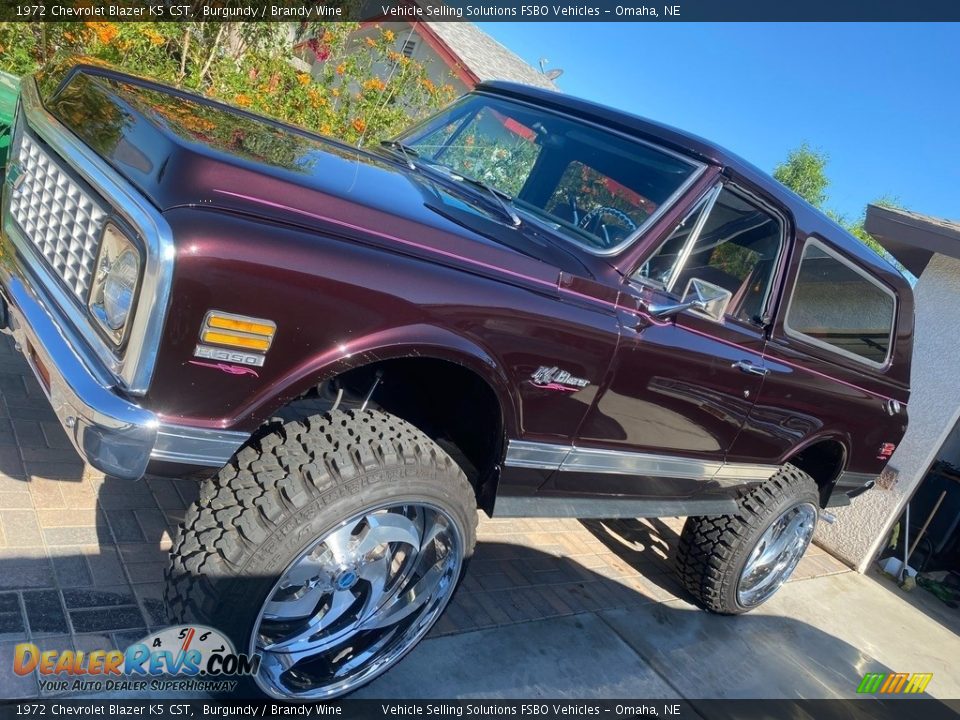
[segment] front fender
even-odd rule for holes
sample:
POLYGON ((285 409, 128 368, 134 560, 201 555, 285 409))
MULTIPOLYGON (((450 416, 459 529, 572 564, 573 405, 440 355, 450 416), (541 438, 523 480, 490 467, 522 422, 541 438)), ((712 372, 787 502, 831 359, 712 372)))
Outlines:
POLYGON ((505 370, 487 350, 476 343, 447 329, 426 324, 414 324, 395 327, 346 342, 326 351, 307 358, 274 383, 261 389, 247 405, 238 409, 235 421, 261 422, 272 416, 274 412, 319 384, 350 370, 386 360, 421 357, 456 363, 477 374, 495 393, 503 415, 504 428, 508 435, 515 435, 519 410, 518 399, 511 389, 505 370))

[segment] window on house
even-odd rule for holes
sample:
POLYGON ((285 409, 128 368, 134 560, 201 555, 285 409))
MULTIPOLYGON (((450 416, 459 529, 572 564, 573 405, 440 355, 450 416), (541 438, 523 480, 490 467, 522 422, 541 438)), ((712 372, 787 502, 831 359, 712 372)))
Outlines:
POLYGON ((408 58, 412 58, 416 49, 416 41, 411 39, 404 42, 403 46, 401 51, 404 56, 408 58))
POLYGON ((785 322, 785 328, 787 333, 842 354, 876 365, 884 365, 889 355, 895 315, 894 293, 819 241, 810 239, 805 246, 785 322))
POLYGON ((715 201, 710 196, 682 222, 660 248, 638 271, 637 279, 678 294, 682 293, 691 279, 701 279, 728 290, 732 297, 727 311, 728 315, 747 322, 761 320, 774 277, 783 237, 783 225, 778 217, 744 194, 724 186, 715 195, 715 201))

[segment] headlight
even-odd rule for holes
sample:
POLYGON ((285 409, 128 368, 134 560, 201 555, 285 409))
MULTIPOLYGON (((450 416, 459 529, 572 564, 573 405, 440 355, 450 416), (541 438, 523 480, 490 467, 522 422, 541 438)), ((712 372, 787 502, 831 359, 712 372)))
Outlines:
POLYGON ((114 343, 119 345, 124 337, 130 314, 137 292, 140 274, 140 253, 134 244, 112 223, 107 223, 104 228, 99 257, 96 266, 96 272, 90 295, 89 306, 91 313, 114 343))

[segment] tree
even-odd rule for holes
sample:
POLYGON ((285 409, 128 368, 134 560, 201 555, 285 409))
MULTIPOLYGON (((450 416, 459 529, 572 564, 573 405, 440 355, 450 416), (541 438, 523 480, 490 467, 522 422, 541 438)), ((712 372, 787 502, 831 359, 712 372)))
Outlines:
POLYGON ((829 183, 825 170, 829 157, 823 152, 811 148, 807 143, 803 143, 797 148, 789 152, 785 161, 777 165, 773 172, 774 178, 798 194, 815 207, 822 208, 827 198, 826 189, 829 183))
MULTIPOLYGON (((862 211, 857 219, 852 221, 845 216, 831 209, 824 207, 828 196, 826 191, 830 183, 826 170, 829 158, 827 154, 822 151, 811 148, 807 143, 802 143, 799 147, 789 152, 785 160, 776 166, 773 172, 774 178, 798 194, 814 206, 821 210, 851 234, 891 263, 903 273, 904 267, 879 244, 865 229, 866 208, 862 211)), ((890 207, 899 207, 898 199, 888 196, 884 196, 873 203, 890 207)))

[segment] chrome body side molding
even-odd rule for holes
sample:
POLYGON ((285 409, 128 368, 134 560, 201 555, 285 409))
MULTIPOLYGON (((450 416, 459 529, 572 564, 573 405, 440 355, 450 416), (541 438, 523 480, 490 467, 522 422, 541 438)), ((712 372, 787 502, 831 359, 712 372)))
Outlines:
POLYGON ((694 515, 724 515, 736 512, 737 506, 735 500, 719 498, 695 499, 654 499, 613 497, 607 498, 579 497, 508 496, 496 498, 493 517, 573 517, 583 519, 658 517, 678 517, 694 515))
POLYGON ((509 467, 589 473, 603 473, 655 477, 699 479, 714 481, 726 485, 734 485, 741 482, 762 481, 769 479, 779 470, 778 466, 758 464, 733 463, 675 456, 578 447, 516 440, 509 440, 504 464, 509 467))

